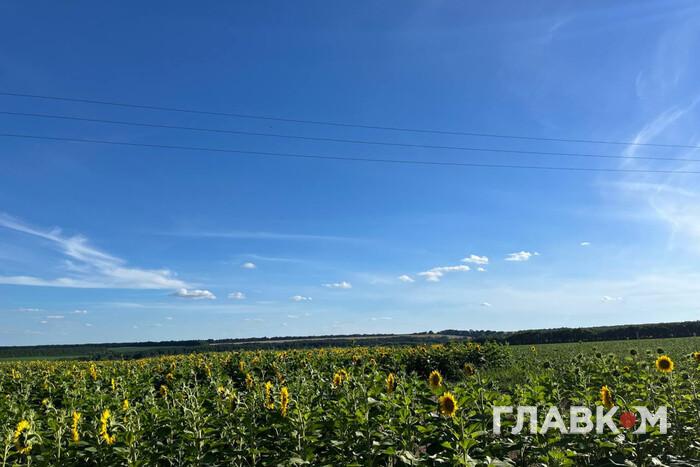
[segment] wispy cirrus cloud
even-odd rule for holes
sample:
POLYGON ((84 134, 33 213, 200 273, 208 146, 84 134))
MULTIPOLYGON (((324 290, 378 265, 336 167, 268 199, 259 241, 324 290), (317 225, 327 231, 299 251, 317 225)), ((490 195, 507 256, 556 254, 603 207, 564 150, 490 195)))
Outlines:
POLYGON ((128 266, 124 260, 91 246, 88 240, 81 235, 65 236, 59 228, 43 229, 34 227, 6 214, 0 214, 0 228, 11 230, 48 243, 65 257, 63 267, 64 277, 46 278, 29 275, 8 275, 0 276, 0 284, 34 286, 81 288, 149 289, 174 289, 186 287, 187 283, 179 279, 168 269, 143 269, 128 266))
POLYGON ((295 302, 303 302, 312 301, 312 298, 307 296, 297 295, 293 295, 295 296, 290 297, 290 301, 291 300, 295 302))
POLYGON ((470 267, 466 265, 458 265, 454 266, 445 266, 435 267, 429 270, 417 273, 418 275, 423 277, 429 282, 439 282, 443 276, 447 273, 452 272, 461 272, 470 271, 470 267))
POLYGON ((511 253, 506 256, 505 260, 513 262, 522 262, 530 260, 533 256, 539 256, 538 252, 521 251, 519 252, 511 253))
POLYGON ((330 283, 326 283, 322 284, 323 286, 324 287, 334 289, 350 289, 352 288, 352 284, 346 281, 340 281, 342 282, 330 283))

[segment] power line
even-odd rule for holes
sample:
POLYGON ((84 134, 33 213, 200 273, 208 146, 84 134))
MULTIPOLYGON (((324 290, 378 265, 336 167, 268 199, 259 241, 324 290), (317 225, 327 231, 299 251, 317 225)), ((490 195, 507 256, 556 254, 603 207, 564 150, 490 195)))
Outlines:
POLYGON ((286 153, 203 147, 141 143, 118 141, 73 138, 7 133, 0 133, 0 137, 5 137, 53 141, 111 145, 164 149, 236 154, 270 157, 326 160, 413 165, 493 168, 512 169, 568 171, 583 172, 647 173, 670 174, 695 174, 700 175, 700 171, 649 169, 627 169, 580 167, 541 166, 503 164, 493 164, 443 161, 429 161, 377 158, 367 158, 350 156, 318 155, 299 153, 286 153))
MULTIPOLYGON (((539 151, 475 147, 415 144, 352 139, 291 135, 272 133, 185 126, 127 121, 79 117, 65 115, 4 111, 0 111, 0 115, 4 115, 63 120, 153 128, 169 129, 226 134, 280 138, 313 141, 356 144, 403 147, 427 149, 452 150, 506 154, 514 154, 544 156, 556 156, 582 158, 625 159, 630 159, 626 156, 605 154, 539 151)), ((651 156, 635 156, 636 159, 665 161, 690 162, 700 162, 700 159, 670 157, 650 155, 651 156)))
POLYGON ((457 131, 401 127, 375 125, 316 120, 300 119, 241 113, 212 111, 175 107, 135 104, 112 101, 44 95, 24 93, 0 92, 1 96, 6 96, 81 103, 104 105, 128 108, 217 116, 269 121, 276 121, 290 123, 319 125, 350 128, 356 128, 414 133, 482 137, 517 140, 575 143, 605 144, 614 145, 662 147, 671 148, 700 149, 700 146, 694 145, 652 143, 574 138, 565 138, 543 137, 480 132, 457 131))

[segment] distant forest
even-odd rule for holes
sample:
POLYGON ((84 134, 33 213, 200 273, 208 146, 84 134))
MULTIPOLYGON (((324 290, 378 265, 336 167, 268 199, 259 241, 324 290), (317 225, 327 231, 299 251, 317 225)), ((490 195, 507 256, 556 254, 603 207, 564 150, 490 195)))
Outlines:
POLYGON ((265 349, 314 348, 332 346, 344 347, 349 346, 405 345, 439 343, 466 340, 477 342, 489 341, 517 345, 637 339, 684 337, 691 337, 700 334, 700 321, 624 325, 578 328, 535 329, 509 332, 481 330, 447 330, 436 332, 431 331, 411 334, 372 334, 309 336, 300 337, 296 336, 235 339, 115 343, 68 345, 55 345, 0 347, 0 359, 30 359, 49 358, 72 359, 130 359, 154 356, 202 352, 265 349))

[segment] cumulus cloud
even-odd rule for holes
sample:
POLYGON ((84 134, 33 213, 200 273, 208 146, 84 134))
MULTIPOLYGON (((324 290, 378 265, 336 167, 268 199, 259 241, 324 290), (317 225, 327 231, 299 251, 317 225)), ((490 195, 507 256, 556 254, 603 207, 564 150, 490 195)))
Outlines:
POLYGON ((257 267, 255 263, 251 262, 246 262, 241 265, 241 268, 246 269, 256 269, 257 267))
POLYGON ((443 276, 447 273, 452 272, 469 271, 471 267, 464 265, 458 265, 454 266, 449 266, 435 267, 429 270, 418 273, 419 276, 425 277, 426 280, 430 282, 439 282, 443 276))
POLYGON ((352 287, 351 283, 350 283, 346 281, 340 281, 342 282, 331 283, 327 283, 323 284, 322 283, 323 287, 335 289, 351 289, 352 287))
POLYGON ((189 290, 185 288, 181 288, 172 295, 182 298, 193 299, 198 300, 203 299, 212 300, 217 298, 211 291, 207 290, 193 289, 189 290))
POLYGON ((518 262, 522 262, 530 260, 533 256, 539 256, 539 253, 537 252, 519 251, 521 252, 512 253, 508 254, 505 260, 508 261, 518 262))
POLYGON ((412 283, 416 281, 410 276, 405 274, 398 277, 398 280, 405 283, 412 283))
POLYGON ((237 300, 241 300, 246 299, 246 295, 243 292, 237 291, 229 294, 228 293, 228 298, 230 299, 237 300))
POLYGON ((491 306, 493 305, 488 302, 482 302, 480 305, 480 306, 485 307, 493 307, 491 306))
POLYGON ((591 244, 591 243, 587 241, 582 241, 584 242, 580 242, 580 246, 585 247, 590 246, 591 244))
POLYGON ((187 287, 186 283, 179 279, 168 269, 142 269, 127 266, 124 260, 91 246, 86 238, 80 235, 70 236, 63 235, 60 229, 41 229, 30 226, 8 215, 0 214, 0 227, 15 231, 47 242, 65 257, 63 264, 67 276, 52 278, 44 278, 26 275, 0 276, 0 284, 78 288, 162 289, 173 289, 187 287))
POLYGON ((480 265, 485 265, 489 263, 489 258, 485 256, 480 256, 472 254, 471 255, 467 257, 462 259, 462 262, 470 263, 480 265))
POLYGON ((483 267, 477 267, 476 271, 477 270, 479 272, 486 272, 486 269, 483 267))
POLYGON ((312 298, 310 297, 299 295, 295 295, 291 297, 290 296, 290 300, 297 302, 312 301, 312 298))

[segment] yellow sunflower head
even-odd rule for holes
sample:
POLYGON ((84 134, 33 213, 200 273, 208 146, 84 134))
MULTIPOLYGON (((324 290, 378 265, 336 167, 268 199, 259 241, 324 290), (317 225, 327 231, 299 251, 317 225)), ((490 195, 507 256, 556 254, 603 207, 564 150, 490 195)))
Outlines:
POLYGON ((674 364, 672 360, 666 355, 662 355, 656 360, 655 365, 657 370, 664 373, 668 373, 672 372, 674 368, 674 364))
POLYGON ((438 370, 433 370, 430 374, 428 379, 428 383, 430 387, 434 390, 437 389, 442 386, 442 382, 443 380, 442 376, 438 370))
POLYGON ((32 448, 31 444, 28 444, 26 438, 31 426, 27 420, 21 420, 17 425, 13 435, 13 441, 18 452, 22 455, 28 455, 32 448))
POLYGON ((281 388, 280 393, 280 411, 282 416, 285 417, 287 414, 289 402, 289 391, 287 387, 286 386, 281 388))
POLYGON ((75 443, 80 442, 80 436, 78 428, 79 426, 80 420, 82 416, 80 412, 74 411, 73 410, 72 415, 71 440, 75 443))
POLYGON ((342 385, 344 380, 342 376, 339 372, 336 372, 333 377, 333 379, 332 384, 334 388, 338 388, 342 385))
POLYGON ((601 388, 600 392, 600 396, 602 404, 605 408, 610 409, 614 404, 612 393, 609 388, 605 385, 601 388))
POLYGON ((456 412, 458 407, 457 402, 453 394, 449 392, 445 392, 438 400, 440 413, 446 417, 450 417, 454 416, 456 412))
POLYGON ((693 351, 692 355, 693 359, 697 362, 700 363, 700 352, 696 352, 698 351, 694 352, 693 351))
POLYGON ((275 403, 272 394, 273 385, 271 381, 266 381, 264 388, 264 404, 265 408, 271 410, 275 408, 275 403))
POLYGON ((394 374, 395 373, 389 373, 386 378, 386 389, 389 394, 393 393, 395 389, 396 385, 396 378, 394 374))

